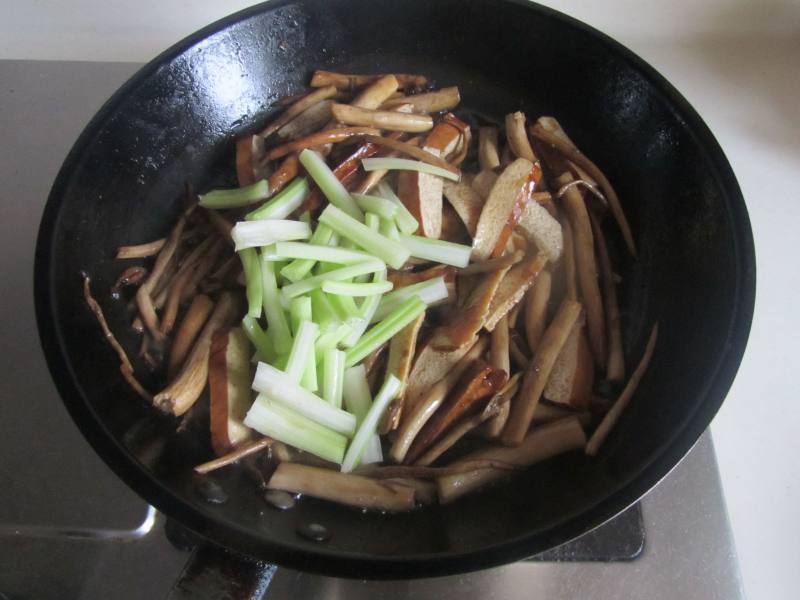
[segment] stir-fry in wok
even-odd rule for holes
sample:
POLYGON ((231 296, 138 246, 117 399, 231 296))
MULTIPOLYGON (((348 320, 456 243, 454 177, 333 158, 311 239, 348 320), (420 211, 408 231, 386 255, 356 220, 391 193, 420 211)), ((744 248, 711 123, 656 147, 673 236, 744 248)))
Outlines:
POLYGON ((238 463, 265 489, 309 495, 355 506, 397 511, 432 502, 447 503, 557 454, 578 449, 595 455, 632 396, 653 354, 657 325, 627 380, 614 266, 604 229, 613 219, 629 253, 636 257, 635 241, 615 191, 600 169, 577 148, 555 118, 510 113, 501 127, 486 123, 472 128, 458 111, 459 88, 433 89, 422 75, 348 75, 319 71, 311 79, 312 92, 284 99, 266 127, 236 141, 237 188, 187 193, 184 210, 166 238, 117 249, 117 258, 137 262, 121 271, 112 296, 129 298, 132 328, 141 335, 138 368, 149 368, 164 380, 159 390, 149 390, 140 382, 135 365, 110 329, 85 277, 85 297, 120 359, 122 374, 135 391, 160 411, 179 418, 208 402, 211 447, 217 456, 195 468, 200 475, 238 463))

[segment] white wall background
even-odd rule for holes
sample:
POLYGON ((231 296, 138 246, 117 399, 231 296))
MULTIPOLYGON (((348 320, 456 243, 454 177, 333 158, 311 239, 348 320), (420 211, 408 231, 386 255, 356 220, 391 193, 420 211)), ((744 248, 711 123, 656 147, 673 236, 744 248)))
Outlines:
MULTIPOLYGON (((800 559, 797 543, 800 538, 800 389, 795 338, 800 328, 795 306, 800 279, 797 227, 800 219, 800 4, 783 0, 727 0, 651 2, 632 0, 550 0, 543 2, 591 24, 623 42, 656 67, 681 90, 709 123, 733 164, 749 206, 757 246, 759 285, 755 320, 748 350, 733 389, 712 427, 747 592, 753 600, 795 599, 800 596, 796 582, 800 559)), ((182 37, 217 19, 252 3, 237 0, 0 0, 0 58, 145 62, 182 37)))

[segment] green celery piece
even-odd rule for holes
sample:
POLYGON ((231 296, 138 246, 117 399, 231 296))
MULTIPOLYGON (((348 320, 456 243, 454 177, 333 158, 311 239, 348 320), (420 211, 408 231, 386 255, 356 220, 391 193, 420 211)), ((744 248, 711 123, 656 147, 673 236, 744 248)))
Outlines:
POLYGON ((271 362, 275 360, 276 354, 267 334, 261 327, 255 318, 247 315, 242 320, 243 328, 248 338, 255 348, 258 356, 261 361, 267 362, 271 362))
POLYGON ((300 207, 310 191, 309 185, 305 178, 297 178, 274 197, 260 207, 249 213, 245 216, 245 220, 278 219, 284 219, 300 207))
MULTIPOLYGON (((309 274, 316 263, 316 261, 308 259, 296 259, 280 270, 281 275, 290 281, 296 282, 304 278, 309 274)), ((334 235, 333 230, 323 224, 319 224, 309 241, 311 244, 320 245, 328 245, 334 235)))
POLYGON ((398 269, 403 266, 410 256, 410 252, 396 241, 388 239, 366 225, 348 215, 333 205, 329 205, 322 213, 319 218, 320 222, 327 225, 341 236, 351 240, 368 252, 382 260, 393 268, 398 269))
POLYGON ((292 334, 296 336, 299 328, 302 321, 312 321, 312 301, 310 297, 306 296, 301 296, 291 299, 289 311, 290 315, 290 322, 292 334))
POLYGON ((283 309, 274 269, 272 261, 260 260, 263 295, 263 308, 267 318, 268 329, 277 354, 285 354, 291 350, 292 338, 288 322, 283 309))
POLYGON ((248 205, 266 199, 269 195, 268 180, 262 179, 250 185, 233 189, 224 189, 214 190, 199 196, 199 205, 211 209, 219 209, 236 208, 248 205))
POLYGON ((238 253, 243 266, 243 270, 246 284, 246 294, 248 305, 248 310, 247 315, 255 319, 260 317, 262 309, 263 288, 259 257, 255 248, 248 248, 238 253))
POLYGON ((353 218, 359 220, 364 216, 350 194, 320 156, 315 152, 309 149, 304 149, 299 156, 299 160, 308 173, 317 184, 322 192, 332 205, 336 206, 353 218))
POLYGON ((394 311, 364 334, 347 352, 346 366, 351 367, 359 362, 378 347, 390 339, 426 309, 427 305, 417 297, 413 297, 408 303, 394 311))

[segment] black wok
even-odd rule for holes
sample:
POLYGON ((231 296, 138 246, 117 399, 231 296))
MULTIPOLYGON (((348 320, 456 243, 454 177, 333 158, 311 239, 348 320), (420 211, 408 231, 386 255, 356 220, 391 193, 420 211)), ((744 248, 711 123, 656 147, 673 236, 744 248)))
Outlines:
MULTIPOLYGON (((270 2, 233 15, 187 38, 144 67, 107 102, 76 142, 54 184, 40 228, 35 265, 35 299, 41 339, 53 377, 72 416, 92 445, 117 474, 147 501, 201 536, 241 553, 301 569, 358 577, 415 577, 471 570, 521 559, 570 540, 608 520, 643 495, 675 466, 706 428, 726 395, 745 348, 753 309, 755 275, 753 243, 745 204, 726 157, 703 122, 676 90, 638 57, 597 31, 553 11, 524 1, 452 0, 311 0, 270 2), (166 234, 177 215, 185 181, 201 189, 233 182, 233 138, 263 123, 275 98, 302 90, 313 68, 362 72, 421 72, 443 85, 459 85, 469 115, 496 119, 513 110, 556 115, 579 146, 605 170, 626 207, 639 248, 638 261, 620 252, 624 336, 629 365, 639 356, 651 324, 659 318, 661 332, 653 362, 629 408, 595 460, 575 452, 529 470, 513 481, 453 504, 396 515, 365 513, 306 497, 288 513, 268 508, 251 482, 237 468, 218 473, 215 478, 230 500, 214 505, 201 499, 191 467, 209 456, 207 439, 191 430, 182 433, 138 399, 119 376, 118 364, 82 299, 80 271, 87 271, 116 331, 126 329, 124 302, 113 301, 107 293, 120 267, 112 258, 116 245, 146 241, 166 234), (313 522, 325 525, 332 537, 324 543, 297 536, 297 526, 313 522)), ((124 343, 135 349, 135 336, 122 335, 124 343)))

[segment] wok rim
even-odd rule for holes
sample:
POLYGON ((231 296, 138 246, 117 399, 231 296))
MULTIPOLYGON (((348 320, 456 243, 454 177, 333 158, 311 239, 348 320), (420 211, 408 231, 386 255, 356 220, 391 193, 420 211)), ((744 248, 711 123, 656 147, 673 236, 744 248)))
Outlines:
POLYGON ((538 533, 530 533, 489 546, 466 551, 392 556, 381 556, 327 549, 323 544, 313 549, 279 543, 225 522, 182 501, 148 471, 139 466, 96 417, 85 400, 64 351, 63 339, 54 324, 56 316, 50 298, 56 293, 51 284, 54 245, 52 233, 57 225, 61 201, 83 153, 99 130, 130 93, 165 64, 213 34, 247 18, 293 4, 300 4, 303 0, 273 0, 244 9, 219 20, 182 39, 142 67, 107 100, 83 130, 67 156, 51 188, 39 228, 34 265, 34 302, 40 340, 51 376, 69 413, 93 449, 128 486, 158 509, 213 542, 291 568, 336 576, 393 579, 448 575, 492 567, 520 560, 565 543, 605 523, 634 503, 666 476, 692 448, 720 407, 734 379, 744 353, 752 321, 755 299, 756 266, 754 244, 746 204, 732 169, 720 145, 696 111, 666 79, 629 49, 587 24, 549 8, 524 0, 503 0, 494 4, 498 11, 505 5, 523 6, 563 25, 580 29, 613 52, 649 83, 681 118, 714 169, 714 176, 725 196, 733 231, 736 271, 735 302, 724 350, 719 356, 713 375, 708 379, 706 396, 688 421, 658 455, 636 475, 583 512, 538 533))

